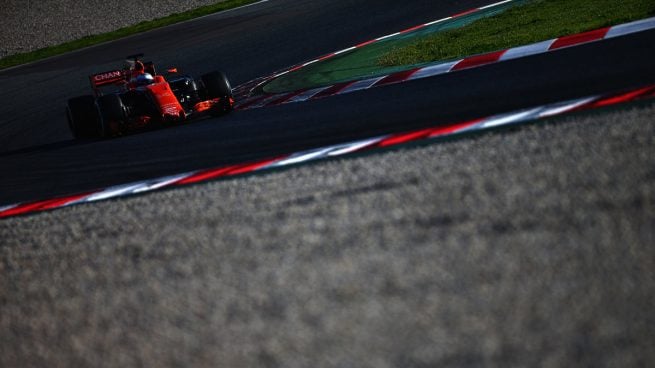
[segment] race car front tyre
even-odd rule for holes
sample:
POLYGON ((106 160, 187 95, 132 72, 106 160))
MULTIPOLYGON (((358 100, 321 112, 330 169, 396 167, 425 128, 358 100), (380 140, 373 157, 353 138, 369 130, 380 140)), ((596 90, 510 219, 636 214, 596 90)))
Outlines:
POLYGON ((93 138, 97 136, 96 134, 98 121, 97 112, 94 103, 94 96, 89 95, 69 99, 66 108, 66 113, 70 129, 75 139, 89 138, 93 138))
POLYGON ((223 72, 215 71, 201 76, 202 85, 204 86, 204 91, 207 99, 221 98, 223 102, 220 107, 209 112, 213 115, 218 115, 232 110, 232 105, 229 100, 233 98, 231 86, 226 76, 223 72))
POLYGON ((101 96, 97 99, 96 104, 99 118, 97 128, 98 136, 102 138, 108 138, 116 135, 122 131, 126 125, 127 119, 127 115, 125 107, 119 95, 113 94, 101 96))

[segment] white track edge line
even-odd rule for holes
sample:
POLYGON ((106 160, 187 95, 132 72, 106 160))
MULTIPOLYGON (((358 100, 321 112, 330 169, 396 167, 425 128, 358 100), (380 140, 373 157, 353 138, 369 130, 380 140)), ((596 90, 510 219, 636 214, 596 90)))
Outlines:
POLYGON ((513 1, 514 0, 506 0, 495 3, 478 8, 481 10, 483 10, 497 6, 513 1))

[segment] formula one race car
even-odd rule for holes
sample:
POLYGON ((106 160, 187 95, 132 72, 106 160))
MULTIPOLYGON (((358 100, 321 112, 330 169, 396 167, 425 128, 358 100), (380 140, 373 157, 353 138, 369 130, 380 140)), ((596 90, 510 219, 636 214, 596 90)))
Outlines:
POLYGON ((196 117, 209 115, 215 116, 224 114, 232 110, 234 102, 230 85, 224 73, 214 72, 203 75, 197 80, 187 75, 178 75, 176 69, 169 69, 166 77, 156 73, 153 63, 141 61, 142 54, 128 56, 126 66, 122 69, 95 74, 89 77, 94 95, 79 96, 69 100, 66 109, 69 126, 75 138, 106 138, 123 134, 131 130, 150 126, 180 123, 196 117))

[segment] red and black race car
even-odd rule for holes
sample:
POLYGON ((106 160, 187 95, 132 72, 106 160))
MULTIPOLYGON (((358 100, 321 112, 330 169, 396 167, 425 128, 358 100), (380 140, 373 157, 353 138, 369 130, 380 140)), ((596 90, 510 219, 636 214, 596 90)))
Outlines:
POLYGON ((151 126, 180 123, 196 117, 208 115, 216 116, 224 114, 232 110, 234 101, 230 84, 224 73, 217 71, 203 75, 198 79, 178 74, 176 69, 168 69, 166 76, 157 74, 153 63, 140 61, 143 54, 127 56, 127 66, 121 69, 95 74, 89 77, 94 94, 76 97, 69 100, 66 109, 69 126, 75 138, 105 138, 121 135, 132 130, 151 126))

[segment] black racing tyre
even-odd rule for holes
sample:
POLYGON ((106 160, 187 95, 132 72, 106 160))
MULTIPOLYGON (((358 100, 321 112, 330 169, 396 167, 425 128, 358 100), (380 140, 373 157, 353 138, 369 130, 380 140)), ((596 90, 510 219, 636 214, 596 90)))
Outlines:
POLYGON ((119 95, 114 94, 110 94, 98 97, 96 104, 99 118, 98 133, 101 138, 108 138, 114 136, 124 128, 127 122, 127 115, 125 107, 119 95))
POLYGON ((227 77, 223 72, 215 71, 201 76, 202 85, 204 86, 204 92, 207 99, 221 98, 223 101, 221 108, 212 110, 211 112, 214 116, 232 110, 232 105, 229 100, 233 97, 231 86, 227 77))
POLYGON ((98 122, 97 111, 95 107, 95 101, 94 96, 89 95, 69 99, 66 108, 66 113, 70 129, 75 139, 88 138, 93 138, 98 136, 98 122))

